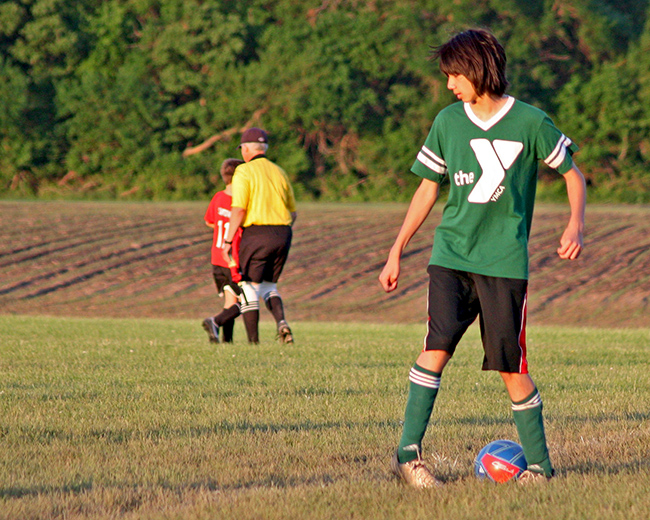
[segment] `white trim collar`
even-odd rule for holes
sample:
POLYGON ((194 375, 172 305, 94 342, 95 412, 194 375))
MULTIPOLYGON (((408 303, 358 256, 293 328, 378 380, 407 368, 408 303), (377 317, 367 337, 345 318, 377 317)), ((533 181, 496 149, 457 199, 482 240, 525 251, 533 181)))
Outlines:
POLYGON ((503 107, 491 118, 487 121, 483 121, 479 118, 476 115, 471 108, 471 103, 464 103, 464 110, 469 119, 477 126, 483 130, 487 131, 499 122, 509 111, 515 103, 515 98, 508 95, 507 100, 503 107))

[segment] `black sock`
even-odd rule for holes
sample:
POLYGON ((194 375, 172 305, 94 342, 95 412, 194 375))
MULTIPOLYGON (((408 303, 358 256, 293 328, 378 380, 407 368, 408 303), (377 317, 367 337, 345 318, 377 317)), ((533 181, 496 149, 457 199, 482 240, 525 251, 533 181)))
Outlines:
POLYGON ((251 311, 247 311, 242 314, 249 342, 255 344, 259 343, 258 323, 259 321, 259 310, 253 310, 251 311))
POLYGON ((232 319, 227 321, 222 325, 222 329, 223 333, 222 340, 225 343, 233 343, 233 334, 235 321, 236 320, 232 319))
POLYGON ((239 304, 236 304, 228 308, 221 310, 223 311, 214 317, 215 324, 219 326, 223 326, 226 322, 231 321, 238 317, 241 313, 239 304))
POLYGON ((265 300, 266 307, 272 314, 277 324, 278 323, 285 319, 283 307, 283 303, 280 297, 276 296, 273 296, 265 300))
POLYGON ((222 310, 223 311, 213 318, 216 325, 222 328, 223 334, 222 341, 230 344, 233 340, 234 321, 241 313, 239 304, 235 304, 230 307, 222 310))

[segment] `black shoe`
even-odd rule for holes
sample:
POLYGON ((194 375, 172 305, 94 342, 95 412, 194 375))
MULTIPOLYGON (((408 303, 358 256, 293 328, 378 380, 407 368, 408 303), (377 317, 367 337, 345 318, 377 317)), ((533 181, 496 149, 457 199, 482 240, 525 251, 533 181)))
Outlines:
POLYGON ((214 321, 212 317, 203 320, 202 325, 208 334, 210 343, 219 343, 219 328, 214 321))

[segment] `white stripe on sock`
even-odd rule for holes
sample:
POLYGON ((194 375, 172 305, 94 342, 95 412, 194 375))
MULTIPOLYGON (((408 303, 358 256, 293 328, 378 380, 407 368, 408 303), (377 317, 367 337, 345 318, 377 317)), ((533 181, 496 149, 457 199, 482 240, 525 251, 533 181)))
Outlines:
POLYGON ((419 371, 413 367, 409 374, 409 380, 415 384, 428 388, 434 389, 438 389, 440 385, 440 377, 433 376, 419 371))
POLYGON ((538 407, 542 405, 542 401, 539 392, 536 392, 534 396, 531 399, 524 403, 518 404, 512 403, 512 411, 521 411, 531 409, 538 407))

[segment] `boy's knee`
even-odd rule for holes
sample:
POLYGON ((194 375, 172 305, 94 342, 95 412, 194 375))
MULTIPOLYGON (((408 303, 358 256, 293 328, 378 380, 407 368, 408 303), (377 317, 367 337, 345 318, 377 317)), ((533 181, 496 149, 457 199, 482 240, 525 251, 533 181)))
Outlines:
POLYGON ((416 362, 420 366, 437 373, 441 373, 449 360, 451 359, 452 355, 444 350, 423 350, 420 354, 416 362))
POLYGON ((442 332, 429 330, 425 339, 424 351, 442 351, 453 354, 453 353, 458 342, 458 339, 455 335, 442 332))

